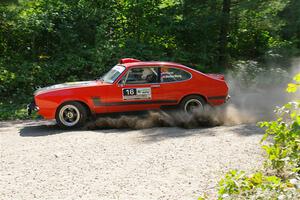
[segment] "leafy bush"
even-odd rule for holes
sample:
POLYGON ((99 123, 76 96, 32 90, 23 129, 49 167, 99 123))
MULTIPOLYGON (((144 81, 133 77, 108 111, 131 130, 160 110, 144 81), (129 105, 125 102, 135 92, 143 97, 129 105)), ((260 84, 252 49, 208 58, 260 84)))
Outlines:
POLYGON ((277 110, 279 116, 277 121, 268 122, 264 122, 260 123, 260 127, 267 127, 266 132, 262 140, 263 141, 269 139, 273 141, 262 146, 265 151, 266 151, 268 158, 266 162, 267 167, 270 167, 270 169, 275 170, 276 175, 284 178, 288 178, 293 173, 299 173, 300 169, 300 115, 299 110, 300 106, 299 101, 295 101, 287 104, 281 108, 277 110))
MULTIPOLYGON (((268 160, 266 161, 266 165, 276 172, 277 175, 284 178, 288 178, 295 173, 299 175, 300 167, 300 104, 300 100, 295 100, 297 101, 290 102, 285 105, 277 110, 278 119, 276 121, 266 122, 261 122, 260 125, 262 127, 267 127, 266 132, 262 140, 262 141, 266 141, 268 139, 272 139, 272 143, 263 145, 268 157, 268 160)), ((300 73, 294 77, 295 83, 288 84, 287 92, 296 92, 300 84, 300 73)))
POLYGON ((10 101, 12 102, 0 102, 0 120, 7 120, 24 119, 29 119, 29 118, 28 114, 27 116, 26 103, 14 102, 10 101))
POLYGON ((294 179, 284 181, 280 178, 276 176, 266 176, 261 172, 257 172, 248 176, 246 175, 244 171, 240 171, 232 170, 226 174, 224 179, 222 179, 219 183, 218 199, 252 199, 271 200, 280 198, 281 199, 300 199, 300 194, 298 189, 297 189, 300 185, 300 180, 294 179))
MULTIPOLYGON (((288 199, 300 199, 300 118, 300 100, 295 100, 297 101, 290 102, 277 110, 278 119, 274 121, 259 123, 260 127, 266 128, 265 133, 262 139, 262 147, 265 151, 267 156, 263 170, 247 176, 244 171, 233 170, 227 173, 223 179, 219 181, 218 200, 229 199, 259 199, 263 200, 268 199, 288 199)), ((294 77, 294 83, 288 84, 287 92, 296 92, 300 84, 300 73, 294 77)), ((198 199, 206 199, 202 197, 198 199)))

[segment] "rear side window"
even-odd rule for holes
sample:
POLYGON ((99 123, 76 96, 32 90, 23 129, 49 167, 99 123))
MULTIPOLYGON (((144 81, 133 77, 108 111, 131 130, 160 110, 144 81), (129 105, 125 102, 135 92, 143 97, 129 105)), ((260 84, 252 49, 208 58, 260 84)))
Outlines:
POLYGON ((177 68, 165 67, 161 67, 161 82, 171 82, 182 81, 187 80, 191 78, 191 74, 190 73, 183 70, 177 68))

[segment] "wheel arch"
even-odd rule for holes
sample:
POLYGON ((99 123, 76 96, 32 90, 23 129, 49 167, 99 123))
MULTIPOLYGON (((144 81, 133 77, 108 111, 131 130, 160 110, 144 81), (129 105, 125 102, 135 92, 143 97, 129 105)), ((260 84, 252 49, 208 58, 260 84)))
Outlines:
POLYGON ((61 102, 57 107, 55 112, 56 114, 61 106, 66 104, 70 102, 77 102, 84 106, 87 112, 88 116, 92 115, 92 112, 90 108, 87 103, 82 100, 68 100, 61 102))
POLYGON ((190 96, 198 96, 202 98, 205 102, 206 103, 208 103, 208 100, 206 96, 201 94, 195 93, 191 93, 193 94, 189 94, 184 96, 180 99, 179 104, 186 98, 190 96))

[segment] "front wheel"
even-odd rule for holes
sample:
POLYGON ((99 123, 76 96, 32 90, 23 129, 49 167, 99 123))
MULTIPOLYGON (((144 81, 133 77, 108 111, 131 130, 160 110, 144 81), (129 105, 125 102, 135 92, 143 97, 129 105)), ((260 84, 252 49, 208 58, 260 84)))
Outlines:
POLYGON ((81 103, 77 102, 68 102, 63 104, 57 109, 56 116, 56 121, 59 126, 63 128, 70 128, 79 127, 83 126, 87 118, 87 112, 85 108, 81 103))
POLYGON ((206 103, 205 102, 203 98, 199 96, 195 95, 185 97, 181 102, 180 105, 181 110, 182 110, 186 113, 190 114, 198 112, 202 112, 204 111, 204 107, 206 103))

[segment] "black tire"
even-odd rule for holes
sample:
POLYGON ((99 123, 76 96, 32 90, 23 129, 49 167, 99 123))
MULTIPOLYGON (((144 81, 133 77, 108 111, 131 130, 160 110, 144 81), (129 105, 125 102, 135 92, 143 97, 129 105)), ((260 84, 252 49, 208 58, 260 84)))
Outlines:
POLYGON ((200 110, 201 108, 200 112, 203 112, 206 104, 205 100, 200 96, 196 95, 191 95, 182 99, 182 100, 179 105, 181 110, 189 114, 193 113, 194 112, 193 109, 199 109, 197 108, 198 106, 200 110), (188 108, 191 107, 190 109, 188 108))
POLYGON ((66 102, 59 106, 56 112, 56 116, 55 116, 57 124, 62 128, 68 129, 73 128, 77 128, 82 127, 85 123, 87 119, 88 115, 88 113, 86 109, 81 103, 77 102, 66 102))

